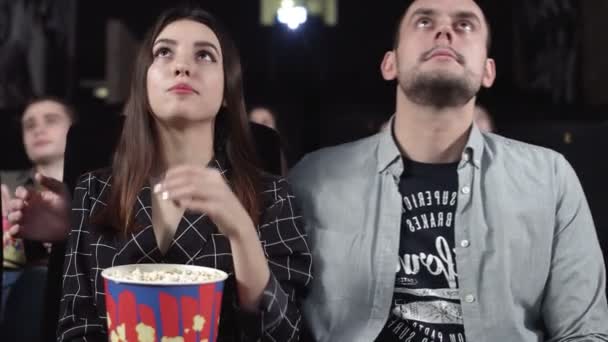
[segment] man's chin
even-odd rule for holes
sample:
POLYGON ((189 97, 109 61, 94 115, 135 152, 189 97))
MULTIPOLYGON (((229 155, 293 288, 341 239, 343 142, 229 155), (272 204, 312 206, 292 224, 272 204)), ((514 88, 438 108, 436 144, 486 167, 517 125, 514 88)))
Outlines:
POLYGON ((33 156, 30 158, 31 162, 35 165, 47 165, 52 164, 59 160, 61 160, 62 156, 48 155, 44 154, 46 155, 39 155, 33 156))
POLYGON ((439 82, 454 83, 462 82, 465 78, 462 72, 460 72, 451 67, 445 66, 447 67, 436 67, 431 70, 426 71, 422 69, 418 77, 425 79, 439 82))
POLYGON ((441 72, 423 73, 421 72, 413 79, 406 83, 403 83, 402 88, 407 97, 413 102, 422 105, 440 107, 442 108, 460 106, 468 102, 475 94, 479 89, 475 87, 463 76, 457 76, 452 73, 441 72))

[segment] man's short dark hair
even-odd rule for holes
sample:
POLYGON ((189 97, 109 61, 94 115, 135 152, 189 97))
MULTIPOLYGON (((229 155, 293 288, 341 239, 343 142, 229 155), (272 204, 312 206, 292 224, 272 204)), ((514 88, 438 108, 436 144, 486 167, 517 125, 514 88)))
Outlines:
POLYGON ((78 120, 78 116, 73 107, 66 101, 58 97, 47 95, 41 96, 34 97, 27 101, 19 118, 21 120, 27 109, 32 105, 42 102, 47 101, 54 102, 59 104, 63 107, 71 122, 71 124, 75 124, 78 120))
MULTIPOLYGON (((393 37, 393 49, 396 49, 398 46, 400 38, 400 31, 402 23, 406 16, 410 7, 417 0, 405 0, 404 3, 402 13, 397 22, 393 37)), ((484 16, 484 20, 486 24, 488 33, 486 45, 487 45, 487 51, 489 55, 492 43, 491 27, 488 19, 484 10, 485 6, 484 7, 483 1, 477 0, 473 0, 480 8, 484 16)))

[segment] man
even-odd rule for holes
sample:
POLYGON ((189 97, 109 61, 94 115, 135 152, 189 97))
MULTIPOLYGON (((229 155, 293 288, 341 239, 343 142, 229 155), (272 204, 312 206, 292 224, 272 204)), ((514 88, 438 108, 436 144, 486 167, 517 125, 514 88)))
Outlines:
POLYGON ((380 67, 385 80, 396 80, 396 112, 387 130, 369 138, 307 155, 292 171, 291 179, 306 216, 316 271, 312 291, 303 308, 316 340, 323 342, 383 341, 476 341, 608 341, 608 308, 605 295, 605 269, 591 215, 575 172, 561 155, 549 150, 481 132, 473 123, 476 94, 481 87, 490 87, 495 79, 495 62, 488 57, 490 34, 486 18, 473 0, 412 0, 400 23, 393 50, 387 53, 380 67))
MULTIPOLYGON (((3 276, 2 307, 7 297, 11 286, 18 278, 23 268, 27 266, 42 266, 46 264, 48 256, 47 246, 43 245, 42 241, 49 241, 54 239, 22 239, 14 237, 9 231, 10 225, 6 219, 8 211, 8 204, 15 191, 25 191, 24 187, 47 187, 54 183, 52 179, 62 180, 63 176, 64 153, 68 129, 75 119, 75 115, 71 108, 61 100, 50 97, 43 97, 35 99, 28 103, 21 117, 21 123, 23 142, 27 156, 33 165, 32 169, 21 171, 2 173, 3 243, 3 263, 4 269, 3 276)), ((39 222, 40 227, 46 225, 39 222)))
POLYGON ((61 179, 63 175, 63 165, 67 131, 75 119, 75 115, 71 107, 61 100, 53 97, 40 97, 32 100, 27 104, 20 121, 22 131, 23 143, 28 158, 33 165, 32 169, 19 173, 6 173, 7 180, 3 182, 11 187, 23 184, 25 178, 31 177, 33 172, 39 172, 43 175, 57 179, 61 179))

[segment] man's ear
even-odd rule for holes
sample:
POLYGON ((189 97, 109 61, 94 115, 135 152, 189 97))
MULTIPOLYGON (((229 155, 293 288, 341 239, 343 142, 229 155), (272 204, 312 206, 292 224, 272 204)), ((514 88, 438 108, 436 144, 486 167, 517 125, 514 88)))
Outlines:
POLYGON ((397 71, 396 59, 396 55, 395 51, 388 51, 385 55, 382 61, 381 66, 381 72, 384 79, 388 81, 396 80, 398 74, 397 71))
POLYGON ((493 84, 496 78, 496 65, 494 60, 490 58, 489 57, 486 61, 484 69, 484 74, 482 78, 482 86, 486 88, 490 88, 493 84))

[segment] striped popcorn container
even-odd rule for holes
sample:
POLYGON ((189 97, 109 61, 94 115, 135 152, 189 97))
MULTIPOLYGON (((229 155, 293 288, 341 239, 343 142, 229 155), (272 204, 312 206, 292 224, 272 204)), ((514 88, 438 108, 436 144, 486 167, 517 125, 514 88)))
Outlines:
POLYGON ((224 282, 228 275, 224 272, 210 268, 187 265, 161 264, 138 264, 118 266, 106 269, 101 273, 104 279, 107 316, 108 340, 112 342, 136 341, 143 342, 202 342, 215 342, 217 338, 224 282))

